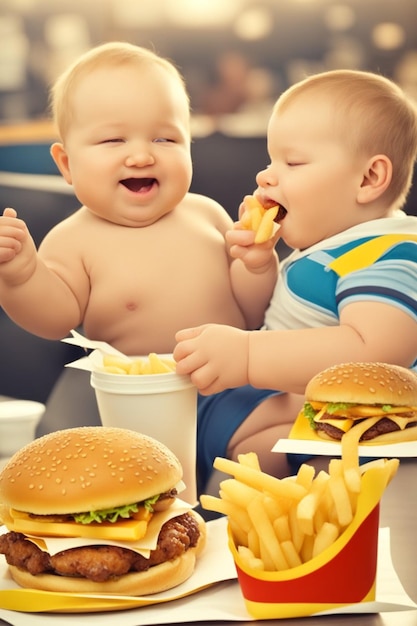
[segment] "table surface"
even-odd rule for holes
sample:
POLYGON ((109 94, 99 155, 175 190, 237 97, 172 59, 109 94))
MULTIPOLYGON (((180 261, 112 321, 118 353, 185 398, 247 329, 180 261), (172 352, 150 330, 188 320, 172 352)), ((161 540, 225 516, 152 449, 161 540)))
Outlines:
MULTIPOLYGON (((413 601, 417 602, 417 558, 415 536, 415 530, 417 526, 417 499, 415 493, 415 488, 417 477, 417 459, 402 459, 397 474, 385 492, 381 503, 380 520, 381 527, 390 527, 392 559, 399 578, 404 588, 413 601)), ((403 611, 391 613, 344 615, 337 616, 315 617, 287 620, 271 620, 267 622, 276 626, 341 626, 417 626, 417 611, 403 611)), ((203 626, 215 626, 215 623, 202 621, 197 624, 203 626)), ((235 624, 238 626, 241 622, 223 622, 223 626, 235 624)), ((260 625, 266 622, 243 622, 242 624, 250 623, 260 625)), ((4 626, 8 623, 0 619, 0 626, 4 626)), ((74 615, 74 624, 77 623, 74 615)))

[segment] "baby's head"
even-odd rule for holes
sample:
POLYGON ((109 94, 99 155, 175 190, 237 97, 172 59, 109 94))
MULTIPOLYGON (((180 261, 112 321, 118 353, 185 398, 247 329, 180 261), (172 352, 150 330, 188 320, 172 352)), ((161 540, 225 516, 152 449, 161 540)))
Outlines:
MULTIPOLYGON (((137 68, 138 72, 151 67, 160 67, 177 82, 180 89, 184 94, 184 104, 189 108, 189 99, 184 80, 178 69, 167 59, 160 56, 148 49, 125 42, 110 42, 95 47, 77 59, 64 73, 60 75, 51 89, 50 100, 52 114, 59 136, 64 139, 71 124, 73 116, 72 97, 77 86, 83 79, 96 70, 112 68, 130 67, 137 68)), ((109 85, 109 89, 118 87, 109 85)))
POLYGON ((332 122, 337 134, 340 130, 340 139, 356 154, 368 157, 379 154, 385 155, 392 162, 392 180, 384 195, 386 205, 401 207, 404 203, 411 184, 414 163, 417 155, 417 109, 398 86, 387 78, 373 73, 351 70, 335 70, 311 76, 291 87, 281 95, 274 107, 273 114, 282 112, 301 98, 305 99, 306 104, 316 96, 329 98, 334 114, 332 122))

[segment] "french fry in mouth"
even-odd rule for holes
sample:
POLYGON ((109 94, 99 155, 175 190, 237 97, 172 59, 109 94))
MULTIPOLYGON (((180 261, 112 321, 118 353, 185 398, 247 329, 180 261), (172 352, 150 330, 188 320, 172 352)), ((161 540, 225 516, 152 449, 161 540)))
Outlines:
POLYGON ((255 231, 255 244, 264 243, 273 236, 275 223, 274 221, 278 213, 279 204, 267 209, 266 210, 255 196, 247 195, 244 199, 244 205, 245 209, 240 221, 242 228, 255 231))

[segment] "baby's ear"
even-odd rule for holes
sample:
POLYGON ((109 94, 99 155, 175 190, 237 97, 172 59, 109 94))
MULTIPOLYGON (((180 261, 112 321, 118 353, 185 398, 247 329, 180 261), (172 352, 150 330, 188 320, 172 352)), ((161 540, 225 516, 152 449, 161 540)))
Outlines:
POLYGON ((380 197, 390 185, 392 177, 392 164, 390 159, 385 155, 382 154, 371 157, 366 164, 361 185, 357 195, 357 201, 362 204, 370 203, 380 197))
POLYGON ((72 179, 70 170, 69 165, 69 161, 67 153, 62 143, 57 142, 52 145, 50 149, 50 153, 52 157, 60 172, 68 184, 72 184, 72 179))

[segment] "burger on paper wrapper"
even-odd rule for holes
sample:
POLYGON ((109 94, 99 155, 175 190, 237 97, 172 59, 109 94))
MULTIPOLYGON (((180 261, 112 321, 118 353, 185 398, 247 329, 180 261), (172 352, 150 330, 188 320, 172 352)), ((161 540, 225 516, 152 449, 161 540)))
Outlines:
POLYGON ((205 543, 205 524, 202 518, 176 497, 183 486, 181 465, 176 456, 164 445, 152 438, 126 429, 101 427, 83 427, 58 431, 37 439, 16 453, 0 473, 0 517, 9 532, 0 536, 0 553, 5 555, 13 579, 21 586, 57 592, 129 595, 146 595, 173 588, 191 576, 194 571, 196 560, 205 543))
POLYGON ((325 369, 310 380, 305 391, 306 401, 300 415, 308 419, 311 427, 322 439, 338 440, 355 425, 362 423, 363 430, 360 441, 369 444, 386 444, 417 440, 417 375, 409 369, 395 365, 383 363, 346 363, 325 369))

